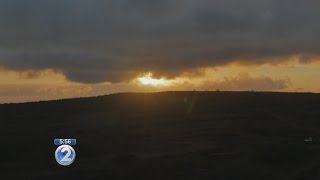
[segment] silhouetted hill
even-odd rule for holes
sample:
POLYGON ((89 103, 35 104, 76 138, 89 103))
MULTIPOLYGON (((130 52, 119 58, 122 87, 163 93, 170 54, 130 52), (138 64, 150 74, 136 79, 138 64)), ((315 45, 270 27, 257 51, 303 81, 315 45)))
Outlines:
POLYGON ((246 92, 165 92, 163 93, 127 93, 87 98, 32 103, 0 105, 0 132, 1 136, 0 163, 1 179, 108 179, 112 180, 125 179, 135 179, 139 180, 148 179, 202 180, 237 180, 241 179, 264 180, 270 179, 275 180, 311 180, 320 178, 320 94, 302 93, 268 93, 246 92), (75 146, 77 158, 74 164, 68 167, 62 167, 55 162, 54 152, 57 147, 53 144, 53 138, 77 138, 79 144, 75 146))

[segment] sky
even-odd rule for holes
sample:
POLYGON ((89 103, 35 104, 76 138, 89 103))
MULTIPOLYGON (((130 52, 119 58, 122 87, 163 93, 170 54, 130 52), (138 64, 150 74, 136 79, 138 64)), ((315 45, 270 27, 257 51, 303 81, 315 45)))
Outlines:
POLYGON ((320 87, 320 41, 319 37, 320 31, 320 1, 316 0, 168 0, 30 0, 0 0, 0 103, 23 102, 100 95, 121 92, 150 92, 184 90, 272 91, 291 92, 320 92, 320 87))

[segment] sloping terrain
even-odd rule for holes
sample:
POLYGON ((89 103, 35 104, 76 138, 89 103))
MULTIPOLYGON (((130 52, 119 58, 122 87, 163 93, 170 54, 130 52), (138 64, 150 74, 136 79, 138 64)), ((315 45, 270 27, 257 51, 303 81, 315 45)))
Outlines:
POLYGON ((320 94, 302 93, 267 93, 245 92, 165 92, 161 93, 126 93, 95 97, 33 103, 0 105, 0 133, 1 137, 0 164, 1 179, 104 179, 117 180, 121 179, 154 180, 160 179, 189 180, 237 180, 241 179, 264 180, 270 179, 275 180, 307 180, 320 179, 320 94), (77 158, 74 164, 68 167, 63 167, 57 164, 54 158, 54 154, 56 147, 53 143, 53 138, 77 138, 78 143, 75 147, 77 158))

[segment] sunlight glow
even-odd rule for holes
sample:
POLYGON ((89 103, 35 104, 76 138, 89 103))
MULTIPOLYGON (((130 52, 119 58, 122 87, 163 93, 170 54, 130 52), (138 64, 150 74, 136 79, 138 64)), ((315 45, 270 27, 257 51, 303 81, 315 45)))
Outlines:
POLYGON ((152 78, 152 73, 149 73, 145 75, 141 77, 140 77, 137 79, 139 83, 143 85, 158 86, 162 86, 169 85, 169 81, 163 78, 159 79, 156 79, 152 78))

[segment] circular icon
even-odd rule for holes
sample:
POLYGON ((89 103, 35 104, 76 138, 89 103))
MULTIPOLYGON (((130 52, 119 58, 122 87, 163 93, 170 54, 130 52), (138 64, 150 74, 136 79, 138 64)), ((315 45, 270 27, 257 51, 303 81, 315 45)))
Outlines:
POLYGON ((58 163, 63 166, 67 166, 71 165, 74 161, 76 157, 76 154, 74 149, 69 145, 62 145, 58 147, 55 152, 55 158, 58 163))

